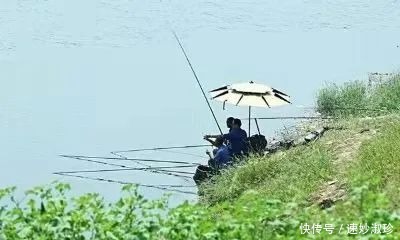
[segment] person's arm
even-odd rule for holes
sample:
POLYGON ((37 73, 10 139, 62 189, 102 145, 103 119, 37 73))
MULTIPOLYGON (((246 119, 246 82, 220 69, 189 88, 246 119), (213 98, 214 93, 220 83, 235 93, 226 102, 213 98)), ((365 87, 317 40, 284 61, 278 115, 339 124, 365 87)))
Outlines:
POLYGON ((216 138, 221 136, 223 135, 205 135, 204 138, 216 138))
POLYGON ((209 142, 210 143, 214 146, 215 146, 215 141, 211 140, 211 139, 206 137, 205 135, 203 139, 209 142))
POLYGON ((225 134, 222 135, 222 136, 225 141, 227 141, 225 140, 231 141, 232 137, 233 136, 229 133, 225 134))
POLYGON ((213 158, 210 152, 210 151, 207 150, 206 153, 209 157, 209 159, 212 159, 213 158))
POLYGON ((224 140, 229 140, 229 136, 231 135, 227 134, 224 134, 222 135, 206 135, 202 138, 205 140, 209 142, 214 146, 217 147, 214 140, 210 139, 213 138, 223 137, 224 140))

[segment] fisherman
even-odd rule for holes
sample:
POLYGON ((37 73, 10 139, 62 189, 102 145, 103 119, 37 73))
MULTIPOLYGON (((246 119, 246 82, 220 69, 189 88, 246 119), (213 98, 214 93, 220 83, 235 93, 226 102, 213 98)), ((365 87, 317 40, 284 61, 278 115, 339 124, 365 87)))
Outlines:
POLYGON ((247 135, 246 131, 241 128, 242 123, 240 119, 234 119, 231 131, 223 136, 230 144, 231 154, 232 152, 233 157, 238 158, 242 157, 243 155, 247 155, 249 150, 248 147, 247 135))
MULTIPOLYGON (((231 154, 234 158, 239 158, 243 156, 244 155, 248 154, 248 147, 247 134, 245 130, 241 129, 242 124, 240 119, 234 119, 233 121, 232 128, 229 132, 229 133, 222 135, 223 139, 228 142, 228 146, 231 154)), ((205 134, 204 139, 212 143, 215 142, 209 139, 211 138, 216 138, 220 136, 221 135, 206 135, 205 134)))
POLYGON ((214 142, 216 147, 217 147, 216 151, 214 151, 214 157, 212 157, 210 152, 206 152, 210 158, 209 162, 208 160, 208 165, 213 168, 213 169, 218 170, 225 167, 231 163, 232 159, 231 153, 226 145, 224 145, 224 140, 222 136, 220 136, 216 138, 214 142))
MULTIPOLYGON (((211 143, 213 146, 218 148, 215 143, 215 140, 210 139, 213 138, 215 138, 221 135, 205 135, 203 139, 211 143)), ((231 132, 234 119, 236 119, 233 117, 228 117, 226 120, 226 125, 229 130, 228 133, 231 132)), ((228 141, 224 139, 224 142, 227 146, 229 143, 228 141)), ((213 154, 215 155, 216 153, 214 152, 218 149, 214 149, 213 154)))
POLYGON ((196 184, 199 185, 203 182, 209 179, 214 175, 221 169, 222 169, 226 167, 231 163, 232 159, 232 157, 228 148, 225 144, 224 146, 224 140, 222 136, 219 136, 213 141, 215 146, 217 147, 214 152, 214 156, 213 157, 209 151, 206 152, 210 158, 208 162, 208 166, 204 165, 201 165, 197 167, 194 175, 193 178, 196 184))
POLYGON ((229 129, 229 133, 232 129, 232 127, 234 119, 233 117, 228 117, 226 121, 227 128, 229 129))

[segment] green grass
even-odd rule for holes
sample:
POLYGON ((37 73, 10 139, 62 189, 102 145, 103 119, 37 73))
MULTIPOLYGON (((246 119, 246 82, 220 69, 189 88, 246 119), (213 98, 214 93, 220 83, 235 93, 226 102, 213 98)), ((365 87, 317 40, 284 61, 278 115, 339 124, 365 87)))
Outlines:
POLYGON ((269 157, 252 157, 245 163, 228 170, 217 176, 208 184, 205 184, 202 189, 205 195, 202 200, 209 204, 214 204, 218 202, 234 200, 244 192, 249 189, 261 192, 265 197, 278 199, 286 202, 306 197, 310 192, 315 191, 317 186, 328 179, 332 172, 332 156, 322 146, 316 145, 312 147, 300 147, 292 149, 282 154, 269 157))
POLYGON ((331 84, 319 90, 316 101, 317 107, 317 111, 324 115, 332 116, 347 117, 373 116, 384 115, 393 112, 398 112, 400 103, 400 75, 397 75, 388 81, 373 88, 368 87, 366 83, 359 81, 345 83, 344 85, 340 86, 335 84, 331 84))
POLYGON ((390 200, 393 208, 398 208, 400 200, 400 130, 400 125, 397 121, 396 123, 388 124, 385 128, 382 134, 372 140, 365 143, 360 150, 358 160, 351 171, 349 171, 349 178, 352 179, 352 184, 357 187, 362 185, 367 182, 369 183, 372 190, 386 194, 390 200))

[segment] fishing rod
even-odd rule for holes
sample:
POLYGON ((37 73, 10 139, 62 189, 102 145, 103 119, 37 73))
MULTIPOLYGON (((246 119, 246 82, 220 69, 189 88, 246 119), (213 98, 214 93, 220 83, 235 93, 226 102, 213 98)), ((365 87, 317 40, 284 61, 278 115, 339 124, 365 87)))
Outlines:
POLYGON ((201 144, 199 145, 193 145, 175 146, 162 147, 146 148, 141 148, 128 150, 114 151, 110 152, 113 153, 123 153, 134 152, 149 151, 166 150, 173 149, 177 149, 194 148, 209 147, 213 145, 207 144, 201 144))
MULTIPOLYGON (((147 148, 143 148, 127 150, 119 151, 114 151, 110 152, 111 154, 123 159, 116 159, 119 160, 125 159, 131 161, 135 161, 139 164, 143 166, 149 166, 147 165, 139 162, 144 160, 142 159, 135 159, 129 158, 121 153, 139 152, 146 151, 165 151, 177 153, 178 152, 172 151, 170 150, 173 149, 182 149, 191 148, 208 147, 212 145, 207 145, 204 144, 200 145, 195 145, 177 146, 163 147, 147 148)), ((179 154, 192 155, 198 157, 203 157, 199 155, 197 155, 186 153, 181 153, 179 154)), ((165 161, 160 161, 156 160, 159 162, 163 162, 165 161)), ((170 162, 172 161, 168 161, 166 162, 170 162)), ((204 159, 206 158, 205 156, 204 159)))
MULTIPOLYGON (((177 174, 176 175, 177 171, 155 169, 151 166, 140 162, 144 162, 164 163, 175 164, 186 164, 194 166, 201 165, 198 163, 180 161, 160 160, 156 159, 134 158, 129 158, 123 155, 117 153, 137 152, 146 151, 167 150, 172 149, 198 148, 203 147, 208 147, 212 145, 207 144, 207 145, 204 144, 200 145, 196 145, 174 146, 165 147, 145 148, 134 149, 121 151, 116 151, 110 152, 119 157, 101 157, 95 156, 73 155, 60 155, 61 157, 74 159, 84 161, 96 163, 106 165, 117 167, 126 168, 131 168, 128 166, 100 161, 94 160, 97 159, 109 160, 126 161, 133 161, 140 165, 144 166, 143 171, 145 171, 183 178, 186 180, 191 177, 184 176, 177 174)), ((189 174, 187 171, 185 174, 189 174)))
POLYGON ((196 154, 184 152, 175 151, 171 150, 160 150, 158 151, 170 153, 183 155, 195 157, 203 159, 204 159, 208 158, 202 155, 196 154))
POLYGON ((183 161, 161 160, 155 159, 135 158, 127 158, 107 157, 94 156, 74 155, 60 155, 60 156, 65 158, 69 158, 78 159, 76 158, 83 159, 95 159, 112 160, 125 161, 146 162, 163 163, 180 164, 199 165, 201 165, 198 163, 183 161))
MULTIPOLYGON (((192 179, 189 177, 180 175, 178 175, 183 173, 183 172, 167 170, 144 170, 146 171, 172 176, 183 178, 185 181, 189 181, 186 179, 192 179)), ((115 160, 120 160, 133 161, 140 165, 150 168, 151 168, 151 166, 146 164, 141 163, 140 160, 136 159, 130 159, 127 157, 121 154, 119 154, 111 153, 114 154, 114 155, 122 157, 124 159, 117 159, 115 160)), ((176 163, 180 161, 172 161, 158 160, 158 162, 164 162, 171 163, 175 162, 176 163)), ((184 164, 191 164, 196 166, 200 164, 194 163, 181 162, 184 164)), ((155 160, 153 159, 140 159, 142 160, 155 162, 155 160)), ((189 173, 185 172, 184 174, 188 174, 192 175, 195 173, 189 173)))
MULTIPOLYGON (((323 109, 332 110, 353 110, 364 111, 368 111, 383 112, 388 111, 387 109, 383 108, 377 108, 373 109, 369 108, 365 108, 349 107, 343 107, 333 106, 331 107, 323 107, 323 109)), ((313 106, 296 106, 297 108, 314 109, 319 109, 319 107, 313 106)))
MULTIPOLYGON (((146 167, 141 170, 161 174, 178 177, 183 178, 186 180, 187 177, 175 173, 178 171, 167 170, 163 170, 159 169, 160 170, 155 170, 152 166, 148 165, 146 165, 146 167)), ((96 163, 100 164, 105 165, 116 167, 127 168, 133 168, 130 166, 128 166, 117 164, 105 162, 91 159, 86 159, 83 157, 77 157, 69 156, 66 158, 69 158, 84 161, 96 163)), ((189 165, 184 165, 187 166, 189 165)))
MULTIPOLYGON (((178 168, 184 168, 195 167, 199 165, 200 164, 191 164, 193 165, 188 165, 168 166, 162 167, 164 166, 158 167, 157 166, 155 167, 151 166, 139 169, 142 170, 147 171, 152 171, 156 169, 160 169, 157 171, 165 171, 172 172, 172 170, 163 170, 161 169, 178 168)), ((100 161, 94 160, 81 158, 75 158, 73 159, 97 163, 110 166, 126 168, 128 169, 135 168, 131 166, 129 166, 118 164, 111 163, 100 161)), ((193 174, 192 172, 191 174, 193 174)))
MULTIPOLYGON (((282 117, 260 117, 250 118, 252 120, 276 120, 293 119, 328 119, 340 119, 336 117, 320 117, 314 116, 316 117, 299 116, 284 116, 282 117)), ((249 120, 249 118, 243 118, 242 120, 249 120)))
MULTIPOLYGON (((242 118, 242 120, 268 120, 275 120, 294 119, 321 119, 325 120, 336 119, 341 119, 338 117, 332 117, 326 116, 328 117, 320 116, 283 116, 281 117, 262 117, 246 118, 242 118)), ((324 109, 331 110, 343 110, 362 111, 370 111, 383 112, 388 110, 386 109, 377 109, 359 108, 339 107, 328 107, 324 109)), ((318 109, 318 107, 302 107, 300 108, 314 109, 318 109)))
MULTIPOLYGON (((185 152, 173 151, 171 150, 157 149, 157 151, 172 153, 177 154, 191 156, 201 158, 203 159, 207 157, 198 154, 194 154, 185 152)), ((124 155, 117 152, 110 152, 110 154, 114 155, 121 158, 128 158, 128 157, 124 155)))
POLYGON ((189 191, 184 190, 174 189, 172 188, 191 188, 196 186, 175 185, 159 185, 141 184, 116 180, 109 179, 96 177, 91 177, 79 175, 66 174, 62 173, 54 173, 61 176, 65 176, 78 178, 92 180, 104 182, 115 183, 125 185, 130 184, 134 184, 138 186, 144 187, 157 189, 167 191, 181 193, 188 194, 197 195, 197 193, 189 191))
MULTIPOLYGON (((178 36, 171 26, 168 20, 166 19, 165 19, 171 31, 180 47, 193 74, 201 91, 204 98, 212 115, 215 122, 222 136, 223 133, 222 130, 220 126, 213 110, 209 102, 201 83, 193 67, 185 50, 178 36)), ((160 0, 161 4, 161 6, 163 6, 162 1, 160 0)))
MULTIPOLYGON (((69 171, 54 172, 53 174, 61 174, 59 173, 65 174, 84 173, 93 173, 106 172, 125 171, 137 171, 150 170, 147 168, 132 168, 124 167, 126 168, 110 169, 105 169, 89 170, 69 171)), ((188 172, 169 170, 165 170, 162 168, 174 168, 172 167, 156 167, 151 169, 156 169, 159 171, 166 171, 168 174, 168 172, 186 174, 193 174, 192 172, 188 172)), ((191 178, 193 178, 189 176, 181 176, 179 177, 191 178)), ((178 168, 183 166, 177 166, 178 168)))
POLYGON ((324 109, 329 110, 343 110, 360 111, 365 111, 380 112, 384 112, 388 110, 386 109, 376 109, 362 108, 358 108, 342 107, 327 107, 324 109))
MULTIPOLYGON (((149 168, 152 166, 147 164, 146 164, 139 161, 133 161, 135 162, 139 165, 149 168)), ((111 152, 111 154, 112 154, 121 158, 126 159, 127 159, 127 157, 122 155, 123 154, 116 154, 111 152)), ((151 172, 158 173, 160 172, 156 171, 152 170, 151 172)))
POLYGON ((184 48, 176 33, 174 32, 176 31, 171 30, 181 49, 190 67, 200 89, 202 92, 204 98, 214 119, 221 134, 222 135, 223 133, 221 128, 218 122, 214 112, 209 102, 202 86, 192 65, 184 48))

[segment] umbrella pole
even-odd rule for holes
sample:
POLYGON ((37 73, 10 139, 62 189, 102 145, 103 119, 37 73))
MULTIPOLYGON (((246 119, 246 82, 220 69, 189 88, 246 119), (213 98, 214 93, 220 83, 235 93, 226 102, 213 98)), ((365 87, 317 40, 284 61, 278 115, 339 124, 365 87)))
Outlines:
POLYGON ((259 135, 261 135, 260 130, 258 123, 257 118, 254 118, 258 132, 259 135))
POLYGON ((251 128, 250 129, 251 123, 251 106, 249 106, 249 121, 248 132, 248 136, 250 136, 250 132, 251 128))

